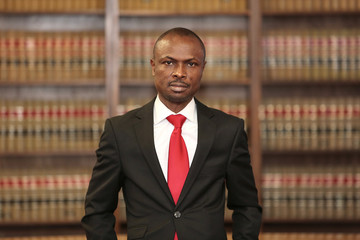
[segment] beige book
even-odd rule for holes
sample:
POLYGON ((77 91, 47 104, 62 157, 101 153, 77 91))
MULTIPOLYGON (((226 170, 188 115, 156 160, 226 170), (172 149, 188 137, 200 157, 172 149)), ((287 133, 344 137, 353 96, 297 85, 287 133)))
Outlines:
POLYGON ((293 3, 294 7, 293 7, 295 12, 300 12, 304 11, 304 0, 293 0, 293 3))
POLYGON ((353 81, 357 78, 357 72, 360 72, 360 69, 357 69, 357 65, 356 63, 357 55, 356 57, 357 51, 357 44, 356 30, 354 29, 349 29, 348 42, 347 46, 348 50, 349 67, 348 65, 349 76, 348 80, 353 81))
POLYGON ((236 9, 239 9, 240 12, 245 12, 249 10, 248 1, 244 0, 238 0, 236 3, 236 9))
POLYGON ((322 30, 318 30, 318 35, 319 35, 318 39, 319 43, 319 50, 318 54, 319 62, 319 81, 328 81, 329 77, 329 61, 330 57, 329 52, 329 47, 328 42, 330 34, 326 29, 322 30))
POLYGON ((312 29, 310 33, 311 49, 311 53, 310 57, 312 64, 310 65, 311 73, 311 81, 319 81, 320 79, 320 58, 319 53, 321 44, 320 37, 317 30, 313 29, 312 29))
POLYGON ((338 46, 339 38, 338 33, 335 32, 335 33, 330 36, 330 50, 329 48, 330 54, 331 63, 330 68, 330 74, 329 79, 335 81, 337 81, 339 78, 340 69, 339 58, 339 44, 338 46))
POLYGON ((6 6, 6 2, 7 1, 4 0, 0 1, 0 12, 6 12, 7 10, 6 6))
POLYGON ((7 65, 8 54, 7 41, 8 38, 6 32, 2 32, 0 35, 0 82, 5 82, 8 80, 7 77, 8 76, 7 65))
POLYGON ((36 78, 36 82, 44 82, 45 78, 45 72, 46 58, 45 51, 46 33, 42 33, 44 32, 38 34, 37 39, 36 62, 35 69, 36 78))
POLYGON ((345 30, 340 30, 336 33, 339 34, 339 53, 340 63, 341 61, 339 72, 340 70, 339 76, 339 80, 342 81, 348 81, 350 77, 349 74, 349 60, 348 62, 349 57, 349 53, 348 49, 349 45, 349 30, 347 29, 343 29, 345 30))
POLYGON ((18 32, 17 36, 18 46, 16 52, 16 58, 18 62, 19 68, 19 70, 17 74, 17 78, 16 80, 17 82, 21 82, 23 83, 27 81, 27 76, 26 69, 27 71, 26 64, 26 34, 22 32, 18 32))
POLYGON ((313 4, 317 1, 321 1, 319 0, 303 0, 303 11, 308 12, 314 11, 313 10, 313 4))

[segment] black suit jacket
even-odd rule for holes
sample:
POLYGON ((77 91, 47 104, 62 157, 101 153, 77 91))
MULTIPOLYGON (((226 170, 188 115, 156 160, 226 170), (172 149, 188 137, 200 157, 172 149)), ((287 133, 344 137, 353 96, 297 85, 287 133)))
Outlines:
POLYGON ((248 151, 247 138, 244 128, 244 121, 240 119, 217 110, 209 108, 196 100, 198 116, 198 144, 192 164, 177 204, 175 205, 158 161, 154 145, 153 124, 153 101, 127 114, 107 119, 97 152, 97 159, 86 197, 85 215, 81 221, 89 239, 117 239, 113 229, 115 221, 113 213, 117 206, 118 192, 122 187, 126 206, 128 239, 173 240, 176 230, 179 240, 221 240, 226 239, 224 224, 225 185, 228 189, 228 199, 227 204, 230 209, 234 209, 233 220, 233 239, 257 239, 260 227, 261 217, 261 208, 258 204, 258 199, 248 151))

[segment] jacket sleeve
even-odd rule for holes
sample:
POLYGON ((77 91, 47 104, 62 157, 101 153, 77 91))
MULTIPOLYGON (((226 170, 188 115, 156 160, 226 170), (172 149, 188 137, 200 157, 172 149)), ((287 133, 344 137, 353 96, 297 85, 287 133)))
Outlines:
POLYGON ((235 136, 228 165, 226 177, 226 183, 228 190, 228 203, 227 201, 228 208, 234 210, 232 218, 233 218, 233 240, 257 240, 259 234, 261 223, 261 208, 258 202, 258 197, 251 165, 250 161, 250 157, 248 149, 247 136, 244 130, 244 122, 241 118, 237 127, 236 136, 235 136))
POLYGON ((115 218, 113 214, 117 206, 118 200, 118 194, 122 185, 121 166, 119 156, 119 152, 116 138, 114 134, 114 130, 110 120, 105 121, 105 128, 100 140, 99 147, 96 152, 97 157, 97 161, 93 169, 93 171, 86 196, 85 205, 85 215, 82 219, 82 225, 86 232, 87 239, 92 240, 110 240, 117 239, 114 229, 115 223, 115 218))

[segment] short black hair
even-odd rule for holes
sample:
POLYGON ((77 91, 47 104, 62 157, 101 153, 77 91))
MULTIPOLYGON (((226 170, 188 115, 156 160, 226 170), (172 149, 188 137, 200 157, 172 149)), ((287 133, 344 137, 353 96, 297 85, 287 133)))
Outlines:
POLYGON ((155 56, 155 49, 157 45, 157 43, 170 34, 174 34, 180 36, 187 36, 195 38, 199 41, 200 44, 204 55, 204 59, 203 59, 205 62, 206 52, 205 46, 201 38, 194 32, 186 28, 181 27, 177 27, 168 30, 160 35, 156 41, 153 48, 153 56, 155 56))

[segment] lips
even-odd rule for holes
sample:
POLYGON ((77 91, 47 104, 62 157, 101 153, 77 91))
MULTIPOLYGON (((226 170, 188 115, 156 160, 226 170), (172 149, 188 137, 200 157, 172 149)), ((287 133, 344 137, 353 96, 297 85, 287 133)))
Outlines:
POLYGON ((172 91, 177 92, 182 92, 186 90, 189 86, 189 85, 183 82, 181 82, 175 81, 177 82, 170 82, 169 86, 172 91))

